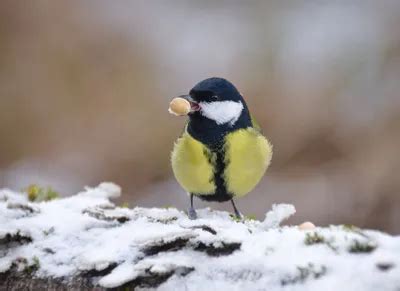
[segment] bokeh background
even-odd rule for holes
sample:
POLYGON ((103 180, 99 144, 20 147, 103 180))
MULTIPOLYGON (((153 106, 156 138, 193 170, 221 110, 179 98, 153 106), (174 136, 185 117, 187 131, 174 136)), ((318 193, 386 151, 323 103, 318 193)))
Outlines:
MULTIPOLYGON (((102 181, 112 181, 122 186, 124 191, 121 201, 129 202, 131 206, 174 206, 185 209, 189 200, 173 178, 168 159, 174 142, 182 130, 185 120, 167 114, 168 103, 172 97, 186 93, 197 82, 210 76, 220 76, 231 80, 245 96, 249 106, 273 144, 275 152, 270 170, 254 192, 236 203, 243 213, 262 217, 273 203, 294 203, 298 214, 289 222, 294 223, 310 220, 320 225, 343 223, 400 233, 400 1, 130 1, 4 1, 0 1, 0 186, 19 190, 33 183, 53 187, 64 195, 76 193, 86 185, 94 186, 102 181)), ((230 210, 230 204, 210 204, 213 208, 230 210)), ((197 203, 198 208, 208 204, 197 203)))

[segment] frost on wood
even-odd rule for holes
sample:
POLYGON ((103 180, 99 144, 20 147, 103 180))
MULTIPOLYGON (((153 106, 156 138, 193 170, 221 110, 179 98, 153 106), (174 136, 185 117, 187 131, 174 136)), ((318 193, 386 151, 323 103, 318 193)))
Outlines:
POLYGON ((162 290, 282 290, 400 290, 400 238, 373 231, 367 231, 349 226, 334 226, 303 231, 296 226, 280 226, 281 221, 295 213, 294 206, 284 204, 274 205, 263 222, 247 219, 240 221, 233 219, 229 213, 207 209, 199 210, 197 221, 189 220, 184 212, 175 209, 139 208, 132 209, 117 207, 109 200, 120 196, 120 187, 110 183, 104 183, 96 188, 89 188, 75 196, 38 203, 30 203, 25 194, 4 190, 0 190, 0 289, 19 289, 28 287, 33 290, 57 288, 84 290, 107 288, 119 288, 123 290, 136 287, 155 288, 162 290))

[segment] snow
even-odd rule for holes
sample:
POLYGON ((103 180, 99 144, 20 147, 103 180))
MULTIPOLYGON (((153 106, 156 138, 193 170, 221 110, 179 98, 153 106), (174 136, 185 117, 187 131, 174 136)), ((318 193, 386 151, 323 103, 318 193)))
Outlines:
POLYGON ((287 219, 291 216, 295 214, 296 211, 294 206, 289 204, 277 204, 279 205, 274 204, 271 211, 267 212, 266 217, 262 225, 266 229, 279 226, 281 222, 287 219))
POLYGON ((106 288, 118 287, 130 281, 154 275, 165 275, 165 279, 157 288, 161 290, 361 290, 398 290, 400 283, 400 238, 376 231, 360 229, 348 226, 333 226, 302 231, 296 226, 279 226, 283 221, 295 213, 295 207, 287 204, 273 205, 263 222, 247 219, 240 221, 232 218, 228 212, 198 209, 198 220, 189 220, 184 212, 172 208, 164 209, 136 207, 132 209, 117 207, 109 199, 119 197, 122 189, 111 183, 104 183, 94 188, 88 188, 75 196, 37 203, 29 202, 25 193, 17 193, 10 190, 0 190, 0 274, 16 267, 20 270, 29 267, 36 267, 35 276, 67 279, 92 271, 99 272, 93 278, 93 283, 106 288))

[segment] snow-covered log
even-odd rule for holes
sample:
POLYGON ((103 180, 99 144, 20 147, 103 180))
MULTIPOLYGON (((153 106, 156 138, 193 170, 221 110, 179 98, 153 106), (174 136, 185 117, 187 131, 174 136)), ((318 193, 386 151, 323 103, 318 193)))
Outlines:
POLYGON ((110 183, 104 183, 95 188, 89 188, 74 196, 43 202, 29 202, 27 194, 0 190, 0 290, 102 290, 108 288, 123 290, 138 288, 157 288, 161 290, 385 290, 400 290, 400 239, 377 231, 362 230, 352 226, 332 226, 325 228, 316 227, 280 226, 280 223, 295 212, 292 205, 276 205, 267 213, 264 222, 245 218, 240 222, 228 213, 208 209, 198 210, 198 220, 189 220, 184 212, 171 208, 163 209, 129 208, 117 207, 110 200, 120 195, 120 187, 110 183))

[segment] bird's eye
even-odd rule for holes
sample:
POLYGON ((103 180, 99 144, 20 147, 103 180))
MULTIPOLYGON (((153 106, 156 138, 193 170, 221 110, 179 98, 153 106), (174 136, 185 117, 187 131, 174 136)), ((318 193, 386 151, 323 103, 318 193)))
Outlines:
POLYGON ((219 96, 215 95, 213 95, 212 98, 214 100, 219 100, 219 96))

